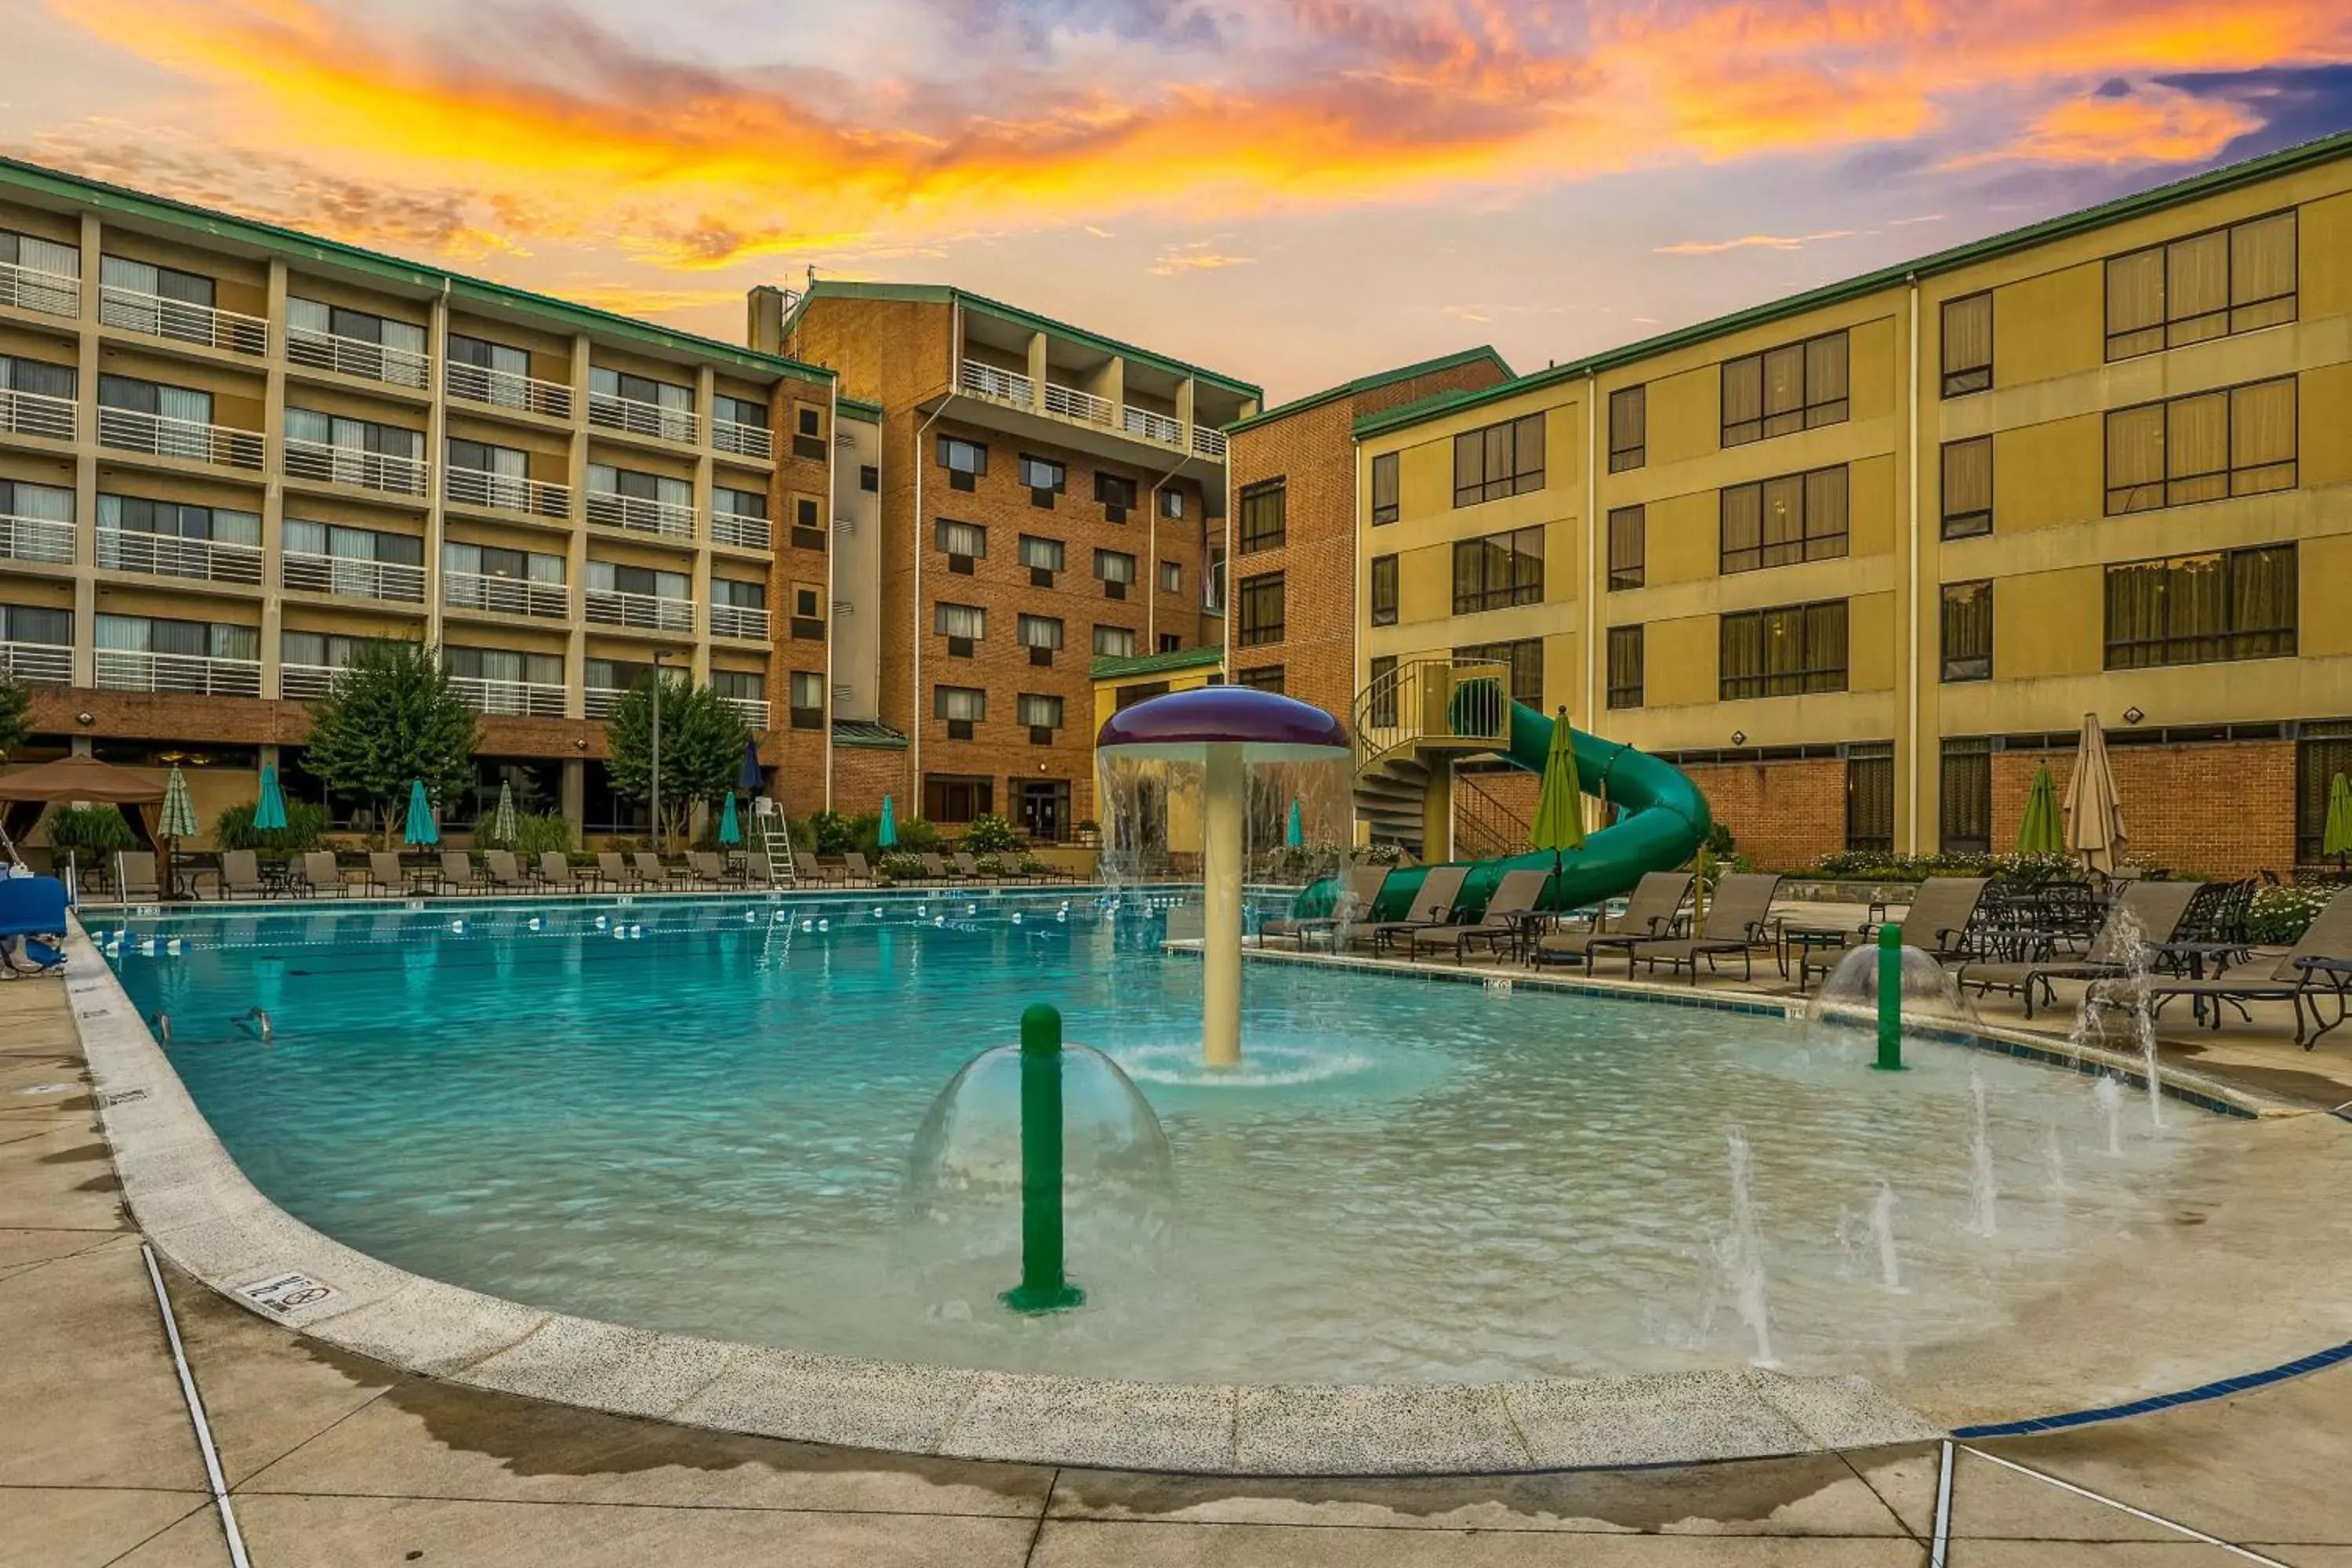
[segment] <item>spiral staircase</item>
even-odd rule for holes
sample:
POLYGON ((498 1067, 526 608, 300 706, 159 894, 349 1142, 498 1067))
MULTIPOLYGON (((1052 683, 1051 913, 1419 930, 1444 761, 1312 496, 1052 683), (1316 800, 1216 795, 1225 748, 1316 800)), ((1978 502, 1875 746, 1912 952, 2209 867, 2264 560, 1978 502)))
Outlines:
POLYGON ((1454 760, 1501 749, 1509 740, 1509 666, 1502 660, 1431 658, 1407 661, 1376 678, 1355 699, 1352 727, 1355 743, 1353 801, 1358 820, 1368 826, 1373 841, 1396 843, 1415 858, 1427 858, 1433 789, 1442 789, 1450 828, 1444 854, 1499 854, 1524 847, 1524 823, 1468 781, 1451 776, 1454 760))

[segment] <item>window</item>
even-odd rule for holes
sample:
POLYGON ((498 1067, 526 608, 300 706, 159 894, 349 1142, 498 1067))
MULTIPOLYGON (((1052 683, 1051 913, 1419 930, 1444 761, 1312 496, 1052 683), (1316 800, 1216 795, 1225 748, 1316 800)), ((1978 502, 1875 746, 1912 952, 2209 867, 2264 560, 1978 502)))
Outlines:
POLYGON ((1845 421, 1849 416, 1849 355, 1847 332, 1841 331, 1723 363, 1721 369, 1721 446, 1730 447, 1845 421))
POLYGON ((1278 479, 1250 486, 1242 492, 1238 551, 1244 553, 1282 547, 1286 536, 1286 479, 1278 479))
POLYGON ((1045 537, 1024 534, 1019 537, 1019 559, 1022 565, 1030 571, 1032 586, 1049 588, 1054 586, 1056 574, 1065 568, 1066 551, 1063 542, 1045 537))
POLYGON ((1095 656, 1105 658, 1131 658, 1135 652, 1135 633, 1131 628, 1098 624, 1094 626, 1092 646, 1095 656))
POLYGON ((1398 701, 1396 687, 1396 673, 1400 659, 1395 656, 1374 657, 1370 662, 1366 723, 1373 727, 1394 727, 1398 721, 1398 701))
MULTIPOLYGON (((72 643, 72 613, 69 609, 0 603, 0 642, 69 648, 72 643)), ((55 679, 65 679, 62 668, 55 679)), ((20 671, 20 679, 30 673, 20 671)))
POLYGON ((1987 291, 1944 302, 1941 308, 1941 395, 1947 398, 1984 391, 1992 385, 1993 295, 1987 291))
POLYGON ((950 573, 968 575, 973 573, 975 561, 987 555, 987 530, 982 526, 942 518, 935 520, 935 542, 938 549, 947 554, 950 573))
POLYGON ((1851 851, 1892 851, 1894 841, 1895 797, 1894 748, 1888 743, 1856 744, 1848 748, 1846 773, 1846 848, 1851 851))
POLYGON ((1542 601, 1544 545, 1542 526, 1537 525, 1504 533, 1454 542, 1453 555, 1453 611, 1457 615, 1542 601))
POLYGON ((1392 553, 1375 557, 1370 562, 1370 615, 1371 626, 1378 626, 1397 625, 1399 616, 1399 556, 1392 553))
MULTIPOLYGON (((740 426, 764 427, 767 423, 768 414, 765 404, 724 394, 715 394, 714 397, 713 416, 716 421, 740 426)), ((814 410, 803 410, 804 414, 814 414, 814 410)))
POLYGON ((1054 651, 1065 647, 1065 623, 1060 618, 1022 614, 1017 617, 1017 634, 1020 644, 1034 650, 1054 651))
POLYGON ((1607 587, 1610 591, 1643 587, 1645 578, 1646 523, 1644 506, 1635 506, 1611 509, 1607 516, 1608 568, 1607 587))
POLYGON ((879 484, 879 468, 875 465, 861 465, 859 471, 859 487, 862 491, 872 493, 878 493, 879 484))
POLYGON ((793 522, 790 537, 793 548, 822 551, 826 547, 826 536, 821 525, 821 514, 817 499, 811 497, 801 496, 793 498, 793 522))
POLYGON ((1986 738, 1947 739, 1942 742, 1939 796, 1939 847, 1945 854, 1985 853, 1991 847, 1991 741, 1986 738))
POLYGON ((624 594, 675 601, 688 601, 691 593, 689 578, 683 573, 662 571, 592 559, 585 563, 585 587, 593 594, 624 594))
MULTIPOLYGON (((19 357, 0 355, 0 390, 71 400, 78 396, 78 370, 75 366, 19 357)), ((7 428, 43 434, 20 409, 9 421, 7 428)), ((143 407, 132 401, 115 401, 113 406, 140 407, 142 412, 157 413, 157 401, 151 388, 143 407)), ((101 386, 121 378, 101 376, 101 386)), ((207 397, 205 418, 209 419, 209 402, 207 397)))
POLYGON ((1160 592, 1174 595, 1181 595, 1182 591, 1182 569, 1180 562, 1164 560, 1160 563, 1159 576, 1160 592))
MULTIPOLYGON (((586 489, 590 496, 615 496, 653 502, 664 508, 691 508, 693 488, 688 480, 592 462, 585 468, 586 489)), ((591 506, 591 521, 604 521, 625 520, 631 515, 625 507, 606 512, 591 506)), ((294 434, 290 423, 292 416, 289 412, 289 435, 294 434)))
POLYGON ((2109 258, 2105 265, 2106 356, 2111 362, 2294 321, 2297 311, 2297 218, 2292 209, 2109 258))
POLYGON ((1381 526, 1396 522, 1401 515, 1401 454, 1392 452, 1375 456, 1371 462, 1371 526, 1381 526))
POLYGON ((1454 506, 1461 507, 1540 490, 1545 485, 1545 416, 1538 414, 1455 436, 1454 447, 1454 506))
POLYGON ((566 557, 560 555, 445 541, 442 552, 442 565, 444 572, 525 581, 558 586, 565 582, 566 557))
POLYGON ((1180 521, 1186 515, 1185 496, 1180 489, 1163 488, 1157 492, 1159 497, 1159 515, 1164 520, 1180 521))
POLYGON ((1286 671, 1282 665, 1270 665, 1241 669, 1235 674, 1235 683, 1246 687, 1279 693, 1286 691, 1286 671))
POLYGON ((793 457, 823 462, 828 455, 824 435, 824 411, 807 405, 794 404, 794 433, 791 443, 793 457))
POLYGON ((1122 711, 1143 701, 1170 693, 1171 686, 1166 680, 1121 686, 1115 689, 1115 711, 1122 711))
POLYGON ((950 471, 950 489, 966 491, 976 490, 976 479, 987 473, 987 449, 985 446, 956 437, 942 435, 936 440, 939 464, 950 471))
POLYGON ((1064 721, 1064 699, 1058 695, 1023 693, 1017 697, 1018 721, 1034 732, 1042 730, 1049 732, 1045 740, 1050 742, 1050 731, 1062 728, 1064 721))
POLYGON ((1066 466, 1057 461, 1024 455, 1018 460, 1020 483, 1030 491, 1032 505, 1051 510, 1055 497, 1065 491, 1066 478, 1066 466))
MULTIPOLYGON (((99 494, 97 525, 100 533, 129 532, 257 547, 260 542, 260 519, 254 513, 103 493, 99 494)), ((103 536, 99 540, 100 566, 120 566, 120 561, 106 559, 112 552, 103 536)))
POLYGON ((1941 537, 1948 541, 1990 534, 1993 529, 1993 438, 1990 435, 1944 444, 1941 449, 1941 537))
MULTIPOLYGON (((820 671, 793 671, 790 678, 789 700, 790 726, 794 729, 811 730, 824 728, 825 698, 824 675, 820 671)), ((713 673, 714 686, 722 672, 713 673)))
POLYGON ((2297 552, 2292 543, 2109 565, 2105 574, 2105 668, 2132 668, 2291 656, 2296 652, 2297 552))
POLYGON ((1992 673, 1993 633, 1992 583, 1989 580, 1944 584, 1941 591, 1941 681, 1954 683, 1990 679, 1992 673))
POLYGON ((74 489, 0 479, 0 519, 19 520, 16 524, 2 524, 13 537, 5 546, 5 552, 16 559, 70 564, 74 558, 73 531, 76 494, 74 489), (44 528, 40 524, 63 525, 44 528))
POLYGON ((1848 470, 1843 465, 1725 488, 1720 493, 1721 571, 1727 574, 1816 560, 1842 557, 1848 553, 1848 470))
POLYGON ((1094 553, 1094 574, 1104 585, 1106 598, 1121 599, 1126 598, 1128 587, 1136 581, 1137 561, 1133 554, 1097 549, 1094 553))
POLYGON ((1095 495, 1097 501, 1105 506, 1107 521, 1124 522, 1129 510, 1137 505, 1138 487, 1135 480, 1120 476, 1098 470, 1095 476, 1095 495))
POLYGON ((693 435, 694 388, 612 369, 592 366, 590 375, 590 422, 676 440, 692 440, 693 435))
POLYGON ((489 340, 452 331, 446 336, 446 355, 450 364, 468 367, 478 374, 453 379, 453 390, 473 400, 546 413, 553 411, 551 403, 535 396, 529 382, 532 363, 529 351, 489 340))
POLYGON ((564 684, 563 656, 495 648, 447 646, 442 650, 446 672, 459 679, 503 682, 520 682, 560 688, 564 684))
POLYGON ((1285 630, 1285 575, 1277 572, 1243 579, 1239 585, 1239 646, 1249 647, 1282 642, 1285 630))
POLYGON ((2114 515, 2289 489, 2297 485, 2296 380, 2291 376, 2108 412, 2105 417, 2106 513, 2114 515))
MULTIPOLYGON (((295 362, 362 375, 391 383, 420 387, 427 384, 426 335, 425 327, 294 295, 287 300, 287 356, 295 362)), ((107 258, 108 269, 135 265, 107 258)))
POLYGON ((972 739, 973 728, 986 718, 986 692, 981 689, 938 685, 934 689, 934 718, 947 721, 950 739, 972 739))
POLYGON ((711 597, 714 604, 741 608, 759 609, 767 606, 766 585, 763 582, 715 576, 710 580, 711 597))
POLYGON ((1637 385, 1614 391, 1610 395, 1608 471, 1612 473, 1640 468, 1646 464, 1646 386, 1637 385))
POLYGON ((1543 707, 1543 645, 1540 637, 1454 647, 1452 656, 1457 658, 1486 659, 1506 662, 1510 668, 1509 694, 1513 700, 1539 710, 1543 707))
POLYGON ((1847 685, 1847 603, 1840 599, 1725 615, 1720 621, 1719 697, 1723 700, 1846 690, 1847 685))
POLYGON ((986 613, 983 607, 941 602, 934 607, 934 633, 947 638, 949 653, 952 656, 970 657, 975 652, 974 645, 985 637, 986 613))
MULTIPOLYGON (((821 613, 823 590, 818 584, 796 584, 792 586, 793 615, 795 619, 816 616, 821 613)), ((741 587, 751 587, 757 584, 738 584, 741 587)))
POLYGON ((992 811, 993 781, 988 778, 949 775, 926 774, 924 785, 924 816, 933 823, 968 823, 992 811))
POLYGON ((1609 627, 1608 631, 1606 705, 1612 709, 1633 709, 1643 706, 1645 638, 1643 625, 1609 627))
POLYGON ((2332 779, 2338 773, 2352 774, 2352 724, 2338 722, 2303 724, 2297 752, 2296 813, 2296 860, 2299 865, 2314 865, 2322 861, 2332 779))
POLYGON ((1159 633, 1157 637, 1157 651, 1163 654, 1179 651, 1183 647, 1183 637, 1178 633, 1159 633))

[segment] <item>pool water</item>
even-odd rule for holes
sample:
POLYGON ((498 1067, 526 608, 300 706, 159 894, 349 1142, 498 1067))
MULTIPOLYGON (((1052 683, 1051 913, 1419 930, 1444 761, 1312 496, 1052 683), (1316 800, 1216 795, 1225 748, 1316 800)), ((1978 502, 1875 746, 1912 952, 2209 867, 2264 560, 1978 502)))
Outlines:
POLYGON ((698 903, 179 916, 137 922, 112 959, 142 1015, 169 1014, 171 1058, 235 1159, 274 1202, 345 1243, 417 1272, 535 1305, 646 1327, 887 1359, 1177 1381, 1488 1380, 1736 1366, 1765 1351, 1790 1371, 1887 1373, 1914 1352, 2024 1321, 2032 1302, 2126 1263, 2199 1153, 2234 1135, 2226 1120, 2129 1094, 2112 1121, 2090 1079, 1959 1046, 1913 1043, 1909 1073, 1874 1073, 1866 1036, 1727 1012, 1270 964, 1246 966, 1244 1075, 1209 1082, 1197 1068, 1199 961, 1160 952, 1161 910, 1085 894, 698 903), (1165 1128, 1175 1186, 1172 1226, 1147 1237, 1074 1225, 1069 1270, 1089 1291, 1081 1311, 1024 1320, 996 1305, 1014 1260, 910 1252, 902 1210, 910 1145, 936 1096, 974 1053, 1014 1039, 1021 1009, 1040 999, 1063 1009, 1068 1035, 1124 1062, 1165 1128), (1753 1243, 1734 1233, 1729 1145, 1736 1132, 1750 1146, 1753 1243), (1888 1184, 1902 1288, 1887 1289, 1866 1216, 1888 1184), (1765 1335, 1740 1305, 1742 1259, 1760 1262, 1765 1335), (267 1042, 235 1019, 258 1005, 274 1024, 267 1042), (1988 1159, 1975 1157, 1979 1084, 1988 1159))

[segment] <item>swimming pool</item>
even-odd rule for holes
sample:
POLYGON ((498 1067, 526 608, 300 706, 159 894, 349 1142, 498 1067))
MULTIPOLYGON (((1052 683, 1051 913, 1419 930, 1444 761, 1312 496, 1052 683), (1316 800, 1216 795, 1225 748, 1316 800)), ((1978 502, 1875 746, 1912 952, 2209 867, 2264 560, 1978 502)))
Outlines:
POLYGON ((112 959, 140 1012, 171 1017, 170 1058, 233 1156, 269 1198, 341 1241, 412 1270, 541 1307, 647 1327, 893 1360, 1186 1382, 1488 1380, 1740 1365, 1763 1349, 1738 1286, 1750 1261, 1760 1277, 1770 1354, 1790 1371, 1884 1373, 1919 1349, 1998 1331, 2070 1280, 2126 1266, 2189 1163, 2230 1126, 2176 1103, 2158 1125, 2137 1100, 2110 1122, 2091 1079, 1956 1046, 1915 1047, 1912 1073, 1870 1073, 1867 1041, 1742 1014, 1278 965, 1248 968, 1245 1047, 1281 1068, 1218 1088, 1197 1081, 1198 960, 1160 952, 1160 910, 1075 896, 559 905, 178 916, 137 922, 112 959), (1025 1321, 996 1308, 1004 1263, 928 1264, 908 1255, 900 1207, 908 1147, 936 1094, 975 1051, 1011 1040, 1021 1007, 1041 998, 1063 1008, 1070 1035, 1128 1062, 1167 1132, 1177 1188, 1173 1226, 1150 1247, 1071 1253, 1090 1300, 1081 1312, 1025 1321), (1867 1216, 1890 1186, 1900 1288, 1887 1289, 1867 1216), (1749 1145, 1752 1234, 1735 1227, 1728 1148, 1735 1131, 1749 1145), (232 1020, 258 1005, 273 1021, 268 1042, 232 1020), (1985 1158, 1973 1147, 1981 1085, 1985 1158))

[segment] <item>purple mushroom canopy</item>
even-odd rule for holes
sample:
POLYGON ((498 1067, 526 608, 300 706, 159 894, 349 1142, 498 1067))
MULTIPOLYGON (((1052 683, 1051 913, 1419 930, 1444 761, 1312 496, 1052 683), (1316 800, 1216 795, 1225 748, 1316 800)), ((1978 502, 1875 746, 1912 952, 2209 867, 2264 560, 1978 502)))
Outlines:
POLYGON ((1159 696, 1116 712, 1101 727, 1096 744, 1130 757, 1200 761, 1212 744, 1238 743, 1250 762, 1317 761, 1349 753, 1350 743, 1342 723, 1320 709, 1271 691, 1235 685, 1218 685, 1159 696))

